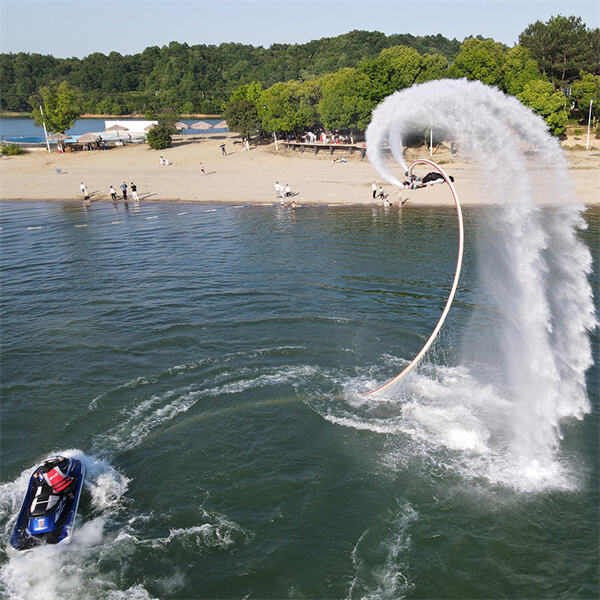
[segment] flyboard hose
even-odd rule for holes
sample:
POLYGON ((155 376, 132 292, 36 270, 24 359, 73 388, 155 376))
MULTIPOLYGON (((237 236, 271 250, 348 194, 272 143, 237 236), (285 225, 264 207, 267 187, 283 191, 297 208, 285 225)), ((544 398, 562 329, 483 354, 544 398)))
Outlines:
POLYGON ((367 396, 379 394, 397 382, 410 372, 416 365, 427 351, 437 336, 446 318, 454 298, 460 276, 463 255, 464 237, 464 233, 462 213, 461 207, 457 193, 451 180, 441 167, 431 160, 425 159, 417 159, 409 166, 409 175, 411 175, 414 167, 419 164, 426 164, 438 171, 443 178, 445 182, 449 187, 456 206, 459 230, 459 246, 455 274, 451 290, 440 318, 435 328, 423 347, 408 365, 397 375, 389 381, 381 386, 365 394, 367 396))

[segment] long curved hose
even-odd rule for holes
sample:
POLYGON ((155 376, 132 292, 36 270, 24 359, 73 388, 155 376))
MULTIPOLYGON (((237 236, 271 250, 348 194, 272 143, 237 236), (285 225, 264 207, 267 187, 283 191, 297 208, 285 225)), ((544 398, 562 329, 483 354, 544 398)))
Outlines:
POLYGON ((459 281, 462 263, 464 242, 464 233, 462 213, 461 207, 458 196, 452 182, 442 168, 433 161, 426 159, 417 159, 409 166, 409 175, 412 174, 413 168, 419 164, 426 164, 438 171, 442 176, 445 182, 450 188, 455 204, 457 212, 459 229, 459 246, 455 274, 451 290, 440 318, 435 328, 422 348, 409 364, 397 375, 386 383, 379 387, 365 394, 368 396, 379 394, 397 382, 412 370, 427 351, 437 336, 446 318, 453 300, 459 281))

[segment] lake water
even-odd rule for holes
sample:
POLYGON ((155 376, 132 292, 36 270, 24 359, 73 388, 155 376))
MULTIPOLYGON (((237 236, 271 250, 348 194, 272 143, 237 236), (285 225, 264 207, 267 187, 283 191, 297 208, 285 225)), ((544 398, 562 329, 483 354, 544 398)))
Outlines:
MULTIPOLYGON (((29 138, 44 139, 44 131, 42 126, 36 126, 32 118, 10 117, 0 117, 0 140, 15 141, 27 141, 31 142, 33 140, 21 140, 21 138, 29 138)), ((118 120, 122 121, 133 120, 125 118, 85 118, 77 120, 72 128, 68 129, 65 133, 72 135, 80 135, 90 132, 102 132, 105 128, 105 120, 118 120)), ((189 129, 183 131, 183 134, 192 134, 197 135, 202 132, 198 130, 189 129)), ((223 119, 201 119, 213 125, 221 121, 223 119)), ((197 119, 182 119, 181 121, 190 125, 199 120, 197 119)), ((220 132, 227 131, 224 129, 217 129, 209 131, 220 132)))
MULTIPOLYGON (((459 418, 467 436, 474 417, 467 402, 482 397, 489 413, 497 409, 490 386, 475 386, 460 358, 462 341, 476 311, 493 327, 499 310, 487 304, 477 276, 474 234, 491 209, 466 209, 466 259, 460 286, 442 334, 403 393, 385 402, 359 395, 392 377, 416 354, 437 321, 452 281, 456 252, 456 224, 454 210, 327 207, 292 210, 269 207, 173 204, 124 205, 94 204, 87 210, 75 203, 0 204, 2 288, 2 473, 0 489, 1 589, 6 598, 524 598, 593 598, 598 591, 598 412, 600 380, 598 335, 594 333, 594 365, 588 372, 588 394, 594 410, 581 420, 567 419, 553 459, 565 477, 522 486, 520 472, 502 483, 491 475, 490 465, 507 469, 505 457, 448 441, 447 430, 459 418), (44 547, 16 557, 5 552, 30 472, 43 458, 55 453, 79 456, 89 468, 78 525, 70 546, 44 547), (428 413, 428 429, 417 416, 433 396, 446 402, 428 413)), ((581 234, 594 254, 593 284, 598 308, 600 210, 585 213, 590 228, 581 234)))

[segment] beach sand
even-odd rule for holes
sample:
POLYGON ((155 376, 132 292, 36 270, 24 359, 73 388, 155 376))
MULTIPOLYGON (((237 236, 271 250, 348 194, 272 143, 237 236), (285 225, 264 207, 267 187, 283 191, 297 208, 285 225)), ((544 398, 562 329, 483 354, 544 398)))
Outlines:
MULTIPOLYGON (((86 183, 93 200, 109 201, 109 185, 114 185, 121 196, 119 187, 123 181, 136 183, 142 201, 184 201, 250 203, 275 203, 274 182, 289 184, 298 203, 341 204, 372 203, 371 183, 374 179, 396 203, 399 191, 383 180, 366 159, 361 160, 359 152, 345 157, 347 162, 334 164, 328 150, 322 150, 316 157, 311 150, 303 153, 280 149, 277 153, 273 144, 256 147, 244 152, 237 136, 230 134, 225 136, 214 136, 206 140, 175 137, 173 147, 160 151, 152 150, 145 144, 135 144, 108 150, 59 154, 36 151, 23 156, 5 157, 0 160, 0 200, 76 200, 81 201, 80 182, 86 183), (160 155, 169 159, 171 166, 159 166, 160 155), (225 142, 229 155, 222 157, 219 145, 225 142), (206 176, 200 170, 201 161, 205 166, 206 176), (56 174, 55 168, 61 169, 64 174, 56 174)), ((493 201, 486 193, 485 179, 481 171, 465 162, 459 154, 453 155, 443 147, 434 151, 433 159, 456 178, 456 187, 462 204, 486 204, 493 201)), ((600 204, 600 151, 564 150, 570 164, 570 174, 581 202, 587 204, 600 204)), ((409 197, 409 205, 453 204, 447 186, 437 185, 423 190, 403 191, 403 198, 409 197)), ((429 159, 429 151, 424 147, 421 152, 410 150, 407 162, 418 155, 429 159)), ((541 171, 533 177, 544 178, 541 171)), ((336 150, 335 157, 342 157, 342 153, 336 150)))

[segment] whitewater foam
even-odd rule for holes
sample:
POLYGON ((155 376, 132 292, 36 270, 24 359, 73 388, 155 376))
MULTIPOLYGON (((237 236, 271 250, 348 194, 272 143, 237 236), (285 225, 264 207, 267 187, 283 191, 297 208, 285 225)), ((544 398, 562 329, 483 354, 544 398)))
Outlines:
MULTIPOLYGON (((451 385, 447 390, 456 395, 441 409, 436 404, 443 395, 435 381, 431 390, 421 374, 417 379, 420 389, 415 401, 403 407, 403 418, 447 448, 482 455, 497 455, 504 466, 493 478, 504 482, 508 479, 525 489, 568 484, 558 459, 561 419, 581 418, 591 410, 585 389, 585 373, 592 363, 589 333, 597 324, 588 277, 591 270, 590 252, 577 237, 577 230, 582 226, 581 209, 569 177, 567 162, 556 139, 549 134, 545 122, 517 100, 483 84, 461 80, 440 80, 417 85, 389 96, 375 110, 367 132, 367 154, 374 167, 390 184, 401 185, 397 171, 405 172, 403 138, 432 126, 438 137, 456 142, 463 158, 482 173, 482 193, 496 208, 481 226, 477 234, 478 288, 486 301, 480 303, 498 309, 496 323, 478 317, 477 312, 466 329, 463 358, 471 388, 466 395, 451 385), (490 399, 490 384, 493 388, 491 407, 478 400, 490 399)), ((392 397, 406 400, 406 394, 397 390, 392 397)), ((496 470, 489 465, 488 476, 496 470)))
POLYGON ((112 467, 107 461, 74 449, 65 449, 44 457, 37 463, 26 469, 13 481, 0 485, 0 521, 2 525, 2 543, 6 548, 23 499, 31 473, 37 464, 57 454, 82 460, 86 467, 85 493, 90 493, 94 515, 79 527, 75 528, 69 544, 45 545, 26 553, 10 552, 0 574, 0 589, 4 597, 11 600, 32 598, 53 600, 57 598, 76 599, 103 595, 100 590, 107 591, 105 576, 98 571, 97 562, 99 549, 106 540, 106 525, 122 509, 123 499, 129 480, 112 467))

